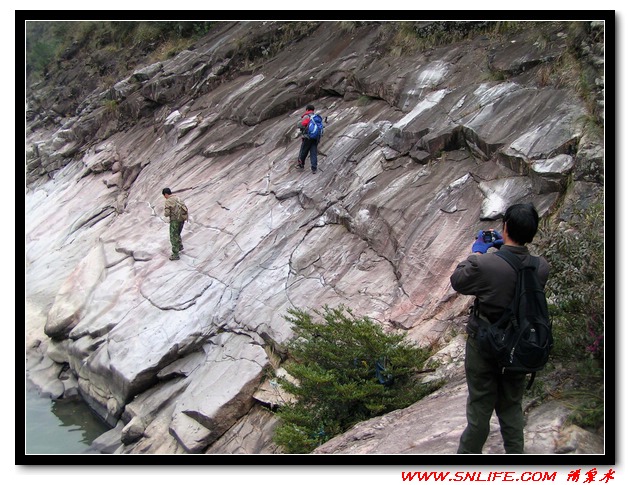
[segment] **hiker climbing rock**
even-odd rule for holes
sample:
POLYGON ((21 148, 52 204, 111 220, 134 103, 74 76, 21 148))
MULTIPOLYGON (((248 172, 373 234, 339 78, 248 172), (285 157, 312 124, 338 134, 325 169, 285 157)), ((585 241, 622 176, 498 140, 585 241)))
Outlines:
POLYGON ((315 113, 315 107, 310 104, 306 106, 306 112, 302 115, 298 126, 302 134, 302 140, 296 168, 303 169, 305 164, 306 156, 310 153, 311 168, 312 174, 316 174, 318 165, 317 154, 318 145, 324 130, 323 122, 321 116, 315 113))
POLYGON ((169 218, 170 224, 169 230, 172 253, 169 259, 172 260, 179 260, 179 252, 184 249, 182 242, 181 235, 185 221, 188 221, 188 209, 184 202, 180 200, 177 196, 173 195, 170 188, 163 188, 162 193, 166 200, 165 202, 164 213, 165 217, 169 218))

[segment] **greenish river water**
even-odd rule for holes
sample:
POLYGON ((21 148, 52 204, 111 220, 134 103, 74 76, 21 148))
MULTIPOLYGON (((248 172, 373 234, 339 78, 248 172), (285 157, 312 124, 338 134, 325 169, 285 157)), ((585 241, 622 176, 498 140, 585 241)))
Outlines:
POLYGON ((94 439, 109 429, 89 408, 82 400, 78 399, 59 401, 53 401, 48 398, 41 397, 27 380, 25 387, 25 454, 80 454, 86 452, 94 439))

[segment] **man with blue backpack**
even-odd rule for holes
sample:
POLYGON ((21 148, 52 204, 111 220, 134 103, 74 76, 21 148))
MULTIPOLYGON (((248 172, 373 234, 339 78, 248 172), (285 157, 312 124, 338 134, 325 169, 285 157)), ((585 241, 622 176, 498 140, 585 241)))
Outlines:
POLYGON ((296 167, 301 170, 304 168, 306 157, 310 152, 311 170, 314 175, 317 171, 318 162, 317 159, 317 151, 318 145, 324 130, 323 122, 322 118, 319 114, 315 114, 315 107, 310 104, 306 106, 306 112, 302 115, 298 126, 302 134, 302 142, 296 167))

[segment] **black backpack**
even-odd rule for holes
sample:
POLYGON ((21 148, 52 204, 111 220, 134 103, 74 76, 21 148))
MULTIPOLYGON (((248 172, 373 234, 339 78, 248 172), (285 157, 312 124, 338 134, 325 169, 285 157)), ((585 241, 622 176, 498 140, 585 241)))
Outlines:
MULTIPOLYGON (((494 323, 478 318, 479 326, 477 338, 481 348, 495 358, 502 372, 515 373, 532 373, 527 389, 531 387, 536 372, 542 370, 547 362, 553 345, 552 328, 548 313, 547 303, 543 287, 538 276, 539 259, 530 255, 527 263, 523 264, 517 256, 508 251, 497 251, 497 255, 508 262, 517 273, 515 293, 512 303, 506 309, 501 318, 494 323)), ((474 311, 478 317, 478 302, 475 299, 474 311)))

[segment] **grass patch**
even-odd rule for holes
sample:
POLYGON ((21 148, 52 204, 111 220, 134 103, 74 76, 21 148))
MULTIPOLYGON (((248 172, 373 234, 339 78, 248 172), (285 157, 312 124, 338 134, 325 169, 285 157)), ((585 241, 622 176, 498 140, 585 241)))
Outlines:
POLYGON ((504 36, 526 27, 523 22, 462 21, 450 21, 448 22, 396 22, 389 24, 389 29, 393 29, 390 52, 395 57, 416 53, 442 46, 448 45, 483 34, 492 37, 504 36))
POLYGON ((117 116, 119 112, 119 103, 115 100, 108 99, 103 101, 103 105, 107 113, 112 116, 117 116))
POLYGON ((375 98, 372 97, 367 95, 362 95, 356 100, 357 106, 366 106, 372 102, 375 98))

